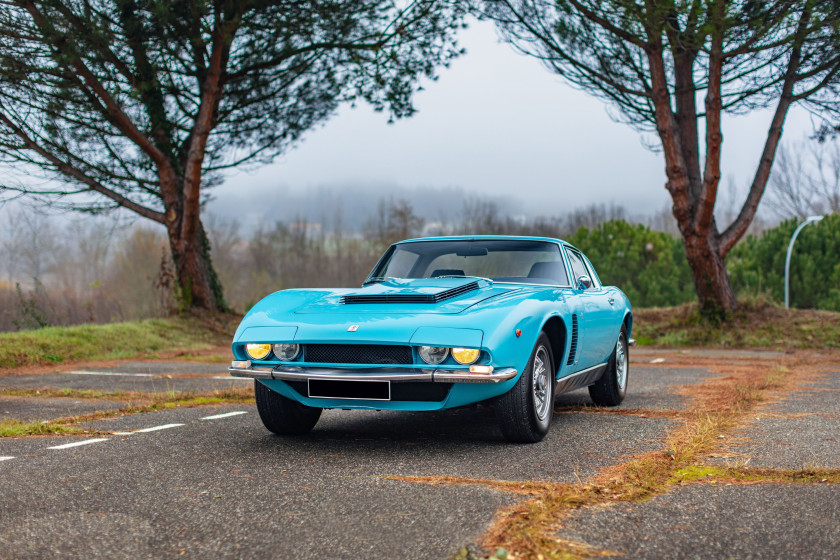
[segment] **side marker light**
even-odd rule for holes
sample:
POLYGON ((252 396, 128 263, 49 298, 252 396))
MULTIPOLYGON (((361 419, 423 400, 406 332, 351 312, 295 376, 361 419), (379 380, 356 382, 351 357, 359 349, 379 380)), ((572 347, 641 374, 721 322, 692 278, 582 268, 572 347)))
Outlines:
POLYGON ((515 332, 516 337, 520 337, 521 335, 522 334, 520 329, 516 329, 515 332))

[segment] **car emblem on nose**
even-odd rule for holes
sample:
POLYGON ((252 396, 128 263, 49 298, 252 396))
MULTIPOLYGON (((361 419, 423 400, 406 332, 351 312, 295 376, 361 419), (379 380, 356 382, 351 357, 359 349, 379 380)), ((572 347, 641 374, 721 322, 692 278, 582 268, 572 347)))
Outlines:
POLYGON ((346 330, 349 332, 355 332, 358 330, 359 326, 360 325, 352 325, 346 330))

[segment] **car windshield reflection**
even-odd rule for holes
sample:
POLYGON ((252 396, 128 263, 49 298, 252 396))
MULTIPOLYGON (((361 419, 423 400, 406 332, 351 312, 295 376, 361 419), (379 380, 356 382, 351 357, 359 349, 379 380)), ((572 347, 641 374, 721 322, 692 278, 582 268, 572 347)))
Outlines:
POLYGON ((504 282, 562 285, 569 285, 565 264, 558 244, 546 241, 513 239, 483 239, 479 240, 444 240, 405 242, 390 247, 365 284, 380 282, 388 278, 418 279, 423 278, 478 278, 504 282))

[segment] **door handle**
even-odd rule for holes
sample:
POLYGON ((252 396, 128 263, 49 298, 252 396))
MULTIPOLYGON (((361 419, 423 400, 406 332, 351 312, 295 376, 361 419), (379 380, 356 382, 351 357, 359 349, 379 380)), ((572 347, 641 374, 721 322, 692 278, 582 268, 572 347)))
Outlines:
POLYGON ((611 297, 608 300, 608 301, 610 305, 614 305, 615 301, 615 299, 611 297))

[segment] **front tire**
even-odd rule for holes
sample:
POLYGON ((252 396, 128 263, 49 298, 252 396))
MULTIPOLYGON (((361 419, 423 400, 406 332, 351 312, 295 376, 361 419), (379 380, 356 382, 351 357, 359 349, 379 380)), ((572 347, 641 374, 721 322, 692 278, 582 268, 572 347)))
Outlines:
POLYGON ((497 399, 495 409, 497 420, 504 436, 508 441, 522 443, 534 443, 542 440, 548 431, 552 417, 554 396, 555 372, 550 344, 547 336, 543 331, 538 338, 527 366, 512 389, 497 399))
POLYGON ((309 432, 315 425, 319 419, 322 409, 303 405, 269 389, 266 385, 255 379, 255 397, 259 415, 265 427, 272 432, 279 435, 299 435, 309 432))
POLYGON ((629 353, 625 328, 622 327, 606 370, 598 382, 589 386, 590 396, 595 404, 601 406, 616 406, 622 403, 625 396, 627 387, 629 370, 629 353))

